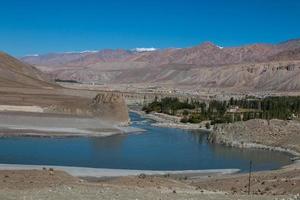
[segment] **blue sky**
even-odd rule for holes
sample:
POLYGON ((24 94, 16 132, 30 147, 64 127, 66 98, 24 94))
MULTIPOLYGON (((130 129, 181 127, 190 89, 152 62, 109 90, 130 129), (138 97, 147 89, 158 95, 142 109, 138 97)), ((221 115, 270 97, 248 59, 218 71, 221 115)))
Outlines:
POLYGON ((259 42, 274 43, 300 37, 300 0, 212 0, 208 1, 196 0, 96 0, 75 1, 53 0, 27 0, 21 1, 14 0, 4 1, 0 0, 0 49, 17 56, 40 53, 89 50, 94 50, 106 48, 122 48, 129 49, 137 47, 154 47, 158 48, 175 47, 186 47, 193 46, 205 41, 211 41, 221 46, 234 46, 259 42))

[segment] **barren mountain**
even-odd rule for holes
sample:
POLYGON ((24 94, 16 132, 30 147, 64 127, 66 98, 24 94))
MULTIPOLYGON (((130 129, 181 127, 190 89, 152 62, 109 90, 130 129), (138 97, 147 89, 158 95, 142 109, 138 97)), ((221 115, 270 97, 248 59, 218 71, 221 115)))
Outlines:
POLYGON ((19 87, 42 88, 54 88, 59 86, 54 83, 55 82, 52 82, 44 75, 38 70, 34 67, 28 64, 22 62, 2 52, 0 52, 0 83, 1 87, 19 87))
POLYGON ((55 59, 50 55, 26 57, 21 60, 34 64, 40 69, 47 72, 54 78, 80 81, 86 83, 158 83, 156 84, 167 83, 185 85, 190 85, 194 87, 217 88, 231 88, 238 89, 243 88, 257 90, 300 90, 300 63, 300 39, 280 43, 276 45, 264 44, 257 44, 238 47, 231 47, 223 48, 208 42, 202 44, 195 47, 178 49, 174 48, 149 52, 140 52, 121 50, 104 50, 96 52, 89 52, 68 54, 56 54, 55 59))
POLYGON ((81 67, 100 62, 106 62, 125 61, 128 59, 132 56, 134 56, 134 52, 120 49, 116 50, 105 49, 107 50, 95 51, 72 52, 60 53, 52 53, 43 55, 27 56, 22 58, 23 61, 34 65, 45 66, 60 67, 64 66, 71 67, 77 67, 77 66, 81 67))
POLYGON ((162 52, 157 52, 154 56, 153 54, 143 55, 135 60, 139 61, 143 61, 153 63, 157 65, 166 64, 174 64, 172 63, 181 64, 193 64, 199 66, 216 66, 230 64, 235 64, 249 62, 253 62, 264 61, 268 56, 272 54, 273 50, 273 46, 260 44, 242 47, 230 48, 222 48, 215 45, 209 42, 207 42, 198 46, 190 48, 174 50, 169 50, 162 52))

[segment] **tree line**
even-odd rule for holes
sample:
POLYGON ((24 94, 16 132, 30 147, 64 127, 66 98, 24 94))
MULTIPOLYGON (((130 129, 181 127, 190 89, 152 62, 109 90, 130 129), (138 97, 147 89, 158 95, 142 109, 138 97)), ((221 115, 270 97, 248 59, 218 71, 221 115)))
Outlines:
POLYGON ((143 109, 146 113, 153 112, 157 112, 172 115, 177 115, 182 117, 181 121, 185 123, 187 122, 194 123, 199 123, 203 121, 211 121, 211 124, 220 123, 229 123, 237 121, 244 121, 252 119, 278 119, 287 120, 300 116, 300 96, 282 96, 280 97, 268 97, 264 98, 248 97, 241 99, 236 99, 232 98, 228 101, 222 101, 214 100, 206 103, 193 100, 189 100, 181 101, 177 98, 169 98, 171 97, 164 98, 158 101, 156 97, 153 102, 143 107, 143 109), (235 109, 234 111, 230 111, 230 109, 235 109))

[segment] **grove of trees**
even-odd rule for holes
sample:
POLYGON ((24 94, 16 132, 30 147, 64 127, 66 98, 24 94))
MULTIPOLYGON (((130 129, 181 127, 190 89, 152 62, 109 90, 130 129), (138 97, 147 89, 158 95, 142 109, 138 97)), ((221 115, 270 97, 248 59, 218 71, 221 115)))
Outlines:
POLYGON ((227 123, 244 120, 254 119, 258 118, 263 119, 279 119, 288 120, 294 117, 299 117, 300 113, 300 96, 282 96, 280 97, 269 97, 263 98, 247 97, 243 99, 234 99, 232 98, 228 101, 220 101, 214 100, 207 103, 190 100, 181 101, 177 98, 164 98, 159 101, 156 99, 148 105, 143 107, 143 110, 147 113, 154 111, 171 115, 178 115, 178 111, 183 111, 179 114, 182 118, 182 122, 198 123, 202 121, 210 120, 211 124, 220 123, 227 123), (228 112, 229 108, 238 108, 238 111, 232 112, 228 112))

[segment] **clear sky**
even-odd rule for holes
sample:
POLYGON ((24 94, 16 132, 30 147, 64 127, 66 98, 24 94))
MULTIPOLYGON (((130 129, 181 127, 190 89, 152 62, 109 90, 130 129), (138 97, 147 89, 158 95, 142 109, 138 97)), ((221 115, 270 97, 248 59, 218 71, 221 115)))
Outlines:
POLYGON ((137 47, 154 47, 158 48, 175 47, 186 47, 193 46, 205 41, 211 41, 221 46, 234 46, 259 42, 272 43, 300 37, 300 0, 211 0, 207 1, 201 0, 94 0, 79 0, 75 1, 59 0, 0 0, 0 50, 19 56, 40 53, 89 50, 96 50, 106 48, 122 48, 129 49, 137 47))

